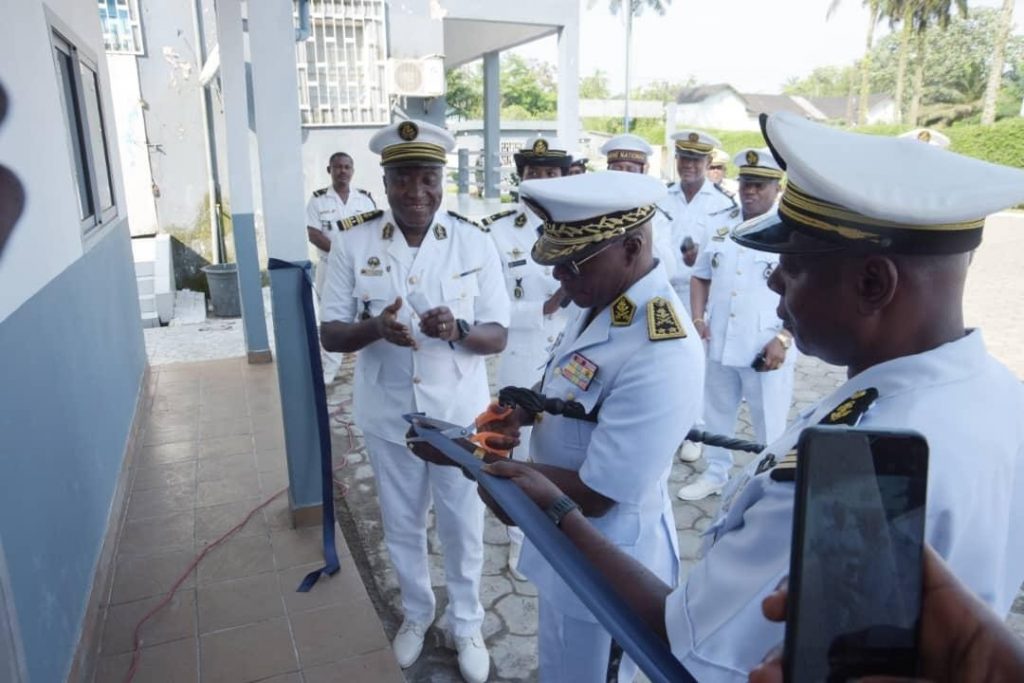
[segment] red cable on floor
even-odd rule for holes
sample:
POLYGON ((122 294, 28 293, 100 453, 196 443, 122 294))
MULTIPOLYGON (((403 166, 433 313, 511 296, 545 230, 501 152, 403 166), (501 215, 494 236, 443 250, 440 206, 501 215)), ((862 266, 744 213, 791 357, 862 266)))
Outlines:
MULTIPOLYGON (((289 489, 285 487, 248 512, 244 519, 215 540, 208 544, 204 548, 191 562, 181 575, 177 578, 164 598, 136 623, 132 637, 133 641, 132 658, 130 667, 124 678, 124 683, 131 683, 137 672, 141 659, 141 647, 140 632, 143 625, 171 602, 175 594, 190 574, 208 553, 246 525, 256 513, 264 508, 289 489)), ((345 428, 349 443, 345 461, 333 468, 332 472, 336 472, 347 466, 347 455, 355 449, 355 436, 350 423, 338 420, 339 424, 345 428)), ((345 485, 332 476, 332 480, 340 495, 344 496, 347 492, 345 485)), ((333 417, 341 413, 341 408, 332 415, 333 417)))

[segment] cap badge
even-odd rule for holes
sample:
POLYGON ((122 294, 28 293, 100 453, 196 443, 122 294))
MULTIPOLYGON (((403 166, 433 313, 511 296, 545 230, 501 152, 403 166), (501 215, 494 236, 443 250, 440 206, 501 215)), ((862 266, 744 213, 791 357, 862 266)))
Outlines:
POLYGON ((695 132, 691 132, 688 136, 688 141, 691 143, 695 143, 699 142, 699 134, 695 132))
POLYGON ((418 136, 419 130, 417 125, 411 121, 403 121, 398 127, 398 134, 401 139, 405 141, 414 141, 418 136))
POLYGON ((541 156, 545 155, 548 151, 549 147, 547 141, 543 139, 537 139, 532 146, 532 152, 536 155, 541 156))
POLYGON ((380 266, 380 259, 375 256, 371 256, 367 261, 367 265, 373 268, 376 268, 380 266))
POLYGON ((629 326, 632 322, 636 311, 636 305, 624 294, 618 297, 612 304, 612 326, 619 327, 629 326))
POLYGON ((759 163, 759 156, 757 152, 753 150, 751 150, 746 153, 746 161, 748 165, 755 166, 759 163))
POLYGON ((927 130, 922 130, 917 134, 917 139, 923 142, 931 142, 931 132, 927 130))

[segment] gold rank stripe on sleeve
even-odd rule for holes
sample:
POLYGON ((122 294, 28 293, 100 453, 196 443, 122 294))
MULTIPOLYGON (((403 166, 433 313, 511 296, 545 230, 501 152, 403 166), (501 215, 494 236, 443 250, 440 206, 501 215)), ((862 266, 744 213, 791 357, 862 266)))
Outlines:
POLYGON ((631 325, 634 318, 637 307, 624 293, 618 297, 612 304, 611 309, 612 326, 619 327, 625 327, 631 325))
POLYGON ((516 213, 515 209, 503 211, 491 215, 480 220, 479 225, 486 227, 501 219, 516 213))
MULTIPOLYGON (((879 394, 877 388, 870 387, 853 393, 822 418, 819 424, 824 425, 844 425, 850 427, 856 426, 878 398, 879 394)), ((791 451, 772 468, 770 475, 773 481, 795 481, 797 462, 797 451, 791 451)))
POLYGON ((339 226, 341 230, 348 230, 363 223, 370 221, 383 215, 383 210, 375 210, 355 215, 341 221, 339 226))
POLYGON ((670 301, 660 297, 655 297, 647 303, 647 320, 649 339, 653 341, 658 341, 687 337, 686 332, 670 301))

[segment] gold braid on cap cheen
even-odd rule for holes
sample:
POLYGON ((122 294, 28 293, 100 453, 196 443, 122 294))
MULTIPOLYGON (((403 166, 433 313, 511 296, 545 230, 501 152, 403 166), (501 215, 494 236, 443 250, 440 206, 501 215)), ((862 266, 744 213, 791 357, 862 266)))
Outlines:
POLYGON ((532 255, 538 263, 554 263, 589 246, 621 235, 648 222, 657 210, 653 204, 573 222, 558 223, 553 221, 542 208, 525 196, 523 200, 539 216, 543 218, 542 234, 532 248, 532 255))

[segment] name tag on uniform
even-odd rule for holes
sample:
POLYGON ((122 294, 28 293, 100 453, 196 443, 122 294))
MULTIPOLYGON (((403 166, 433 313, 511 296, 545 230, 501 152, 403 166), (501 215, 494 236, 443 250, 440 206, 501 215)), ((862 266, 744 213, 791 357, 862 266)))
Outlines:
POLYGON ((584 391, 588 389, 599 367, 580 353, 574 353, 569 363, 561 368, 561 374, 570 382, 584 391))
POLYGON ((715 241, 723 242, 730 231, 728 227, 722 227, 717 230, 715 235, 711 239, 715 241))
POLYGON ((521 259, 509 262, 508 267, 511 268, 522 266, 527 264, 527 259, 521 259))

